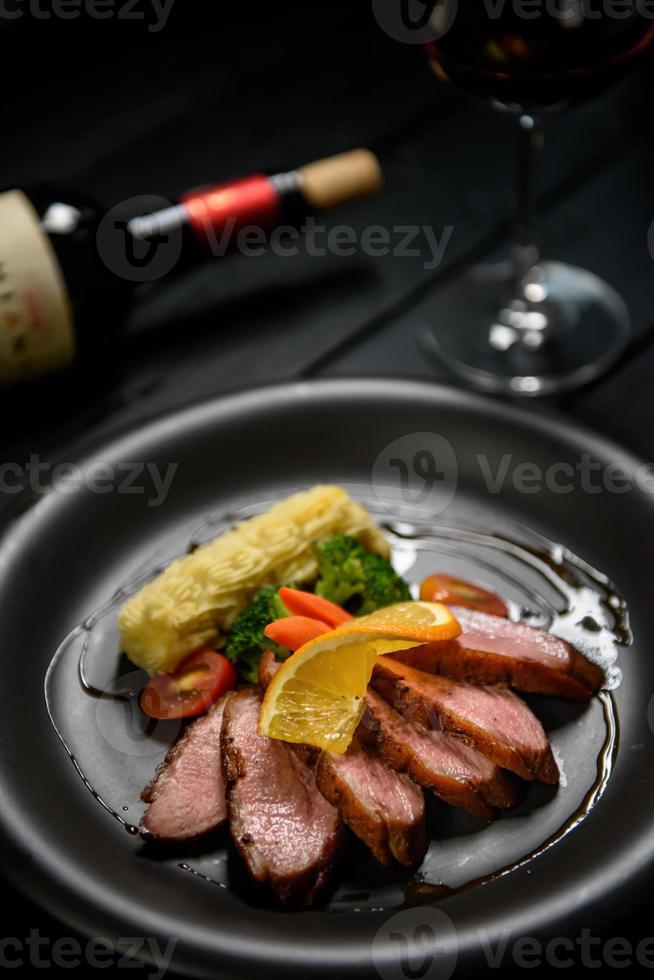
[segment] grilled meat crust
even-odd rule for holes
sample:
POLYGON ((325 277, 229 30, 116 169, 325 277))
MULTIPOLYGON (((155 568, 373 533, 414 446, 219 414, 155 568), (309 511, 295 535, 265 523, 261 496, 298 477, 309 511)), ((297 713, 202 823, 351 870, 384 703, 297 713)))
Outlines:
POLYGON ((327 800, 337 807, 345 822, 361 841, 367 845, 377 860, 384 865, 392 864, 393 859, 406 866, 418 864, 424 857, 428 846, 424 810, 424 797, 421 789, 409 777, 386 766, 377 754, 356 740, 346 753, 340 756, 325 752, 321 753, 317 766, 317 785, 327 800))
POLYGON ((380 755, 385 762, 400 772, 405 772, 415 781, 449 804, 456 806, 484 819, 492 819, 495 815, 495 808, 508 808, 518 803, 519 795, 512 779, 477 751, 440 731, 431 731, 401 716, 375 691, 369 690, 366 699, 366 715, 364 721, 375 734, 380 755))
POLYGON ((436 642, 393 654, 393 659, 424 671, 478 684, 507 686, 528 693, 540 693, 587 701, 605 682, 604 672, 599 666, 591 662, 570 644, 544 630, 483 613, 454 606, 453 611, 462 628, 462 635, 452 640, 436 642))
POLYGON ((558 784, 559 774, 548 739, 539 721, 522 700, 512 692, 504 689, 469 684, 416 670, 389 657, 383 657, 376 665, 372 683, 375 689, 402 714, 426 728, 437 728, 462 740, 483 754, 492 762, 528 780, 537 779, 550 784, 558 784))

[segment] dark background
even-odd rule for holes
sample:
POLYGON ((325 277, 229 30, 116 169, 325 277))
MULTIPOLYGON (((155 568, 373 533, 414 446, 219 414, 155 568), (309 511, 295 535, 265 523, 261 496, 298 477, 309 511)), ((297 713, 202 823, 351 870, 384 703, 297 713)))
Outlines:
MULTIPOLYGON (((420 258, 326 257, 232 256, 151 291, 133 312, 124 337, 101 362, 83 361, 73 372, 26 395, 16 391, 0 396, 2 458, 18 462, 37 452, 45 462, 66 459, 74 446, 193 399, 272 380, 331 375, 392 374, 451 382, 421 350, 417 337, 423 324, 443 322, 452 306, 451 288, 467 264, 498 249, 506 240, 512 201, 513 128, 511 119, 472 103, 434 79, 419 48, 394 42, 376 23, 368 0, 343 3, 198 3, 176 0, 164 30, 151 32, 146 20, 38 19, 25 4, 20 19, 0 19, 0 75, 2 83, 0 186, 13 187, 44 180, 72 184, 108 207, 125 198, 148 193, 171 197, 187 187, 256 171, 283 169, 361 144, 380 154, 387 182, 382 196, 347 206, 326 220, 355 226, 417 224, 454 227, 443 265, 430 273, 420 258)), ((632 313, 634 336, 626 355, 610 376, 553 404, 533 404, 533 411, 564 411, 652 460, 654 408, 650 378, 654 365, 654 261, 646 245, 649 226, 654 217, 653 65, 645 61, 636 73, 590 104, 549 120, 541 178, 542 240, 546 255, 587 266, 620 290, 632 313)), ((32 927, 51 938, 72 933, 5 886, 2 934, 25 938, 32 927)), ((623 921, 617 909, 613 921, 597 924, 597 932, 639 938, 654 933, 648 919, 623 921)), ((142 1, 135 12, 151 11, 142 1)))

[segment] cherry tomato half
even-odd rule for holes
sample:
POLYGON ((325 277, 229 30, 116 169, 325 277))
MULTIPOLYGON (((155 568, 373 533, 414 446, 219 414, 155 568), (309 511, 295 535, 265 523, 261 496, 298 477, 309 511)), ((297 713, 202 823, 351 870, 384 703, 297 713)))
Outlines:
POLYGON ((213 703, 236 684, 237 674, 234 665, 224 656, 212 650, 203 649, 193 653, 185 658, 174 673, 154 675, 140 695, 140 708, 149 716, 156 719, 166 719, 192 717, 206 712, 213 703))
POLYGON ((502 617, 508 617, 508 609, 506 603, 496 594, 467 581, 463 580, 441 573, 436 573, 426 578, 421 584, 420 593, 420 599, 424 601, 439 602, 449 605, 456 605, 502 617))

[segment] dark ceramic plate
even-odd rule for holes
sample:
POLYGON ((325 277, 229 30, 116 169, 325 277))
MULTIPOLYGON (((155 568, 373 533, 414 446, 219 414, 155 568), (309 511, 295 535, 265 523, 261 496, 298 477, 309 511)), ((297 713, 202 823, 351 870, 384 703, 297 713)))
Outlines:
POLYGON ((564 939, 559 957, 583 932, 638 903, 654 853, 654 743, 647 716, 654 684, 654 627, 647 560, 654 522, 650 477, 638 461, 590 433, 449 389, 387 380, 352 380, 278 386, 204 403, 125 433, 78 459, 77 490, 69 485, 19 500, 9 516, 0 548, 0 635, 3 639, 3 683, 0 690, 2 828, 12 878, 51 911, 88 935, 174 940, 174 968, 202 976, 382 976, 463 976, 470 968, 514 963, 515 943, 525 937, 564 939), (127 690, 136 680, 117 652, 115 606, 162 562, 279 496, 317 482, 341 482, 371 506, 392 537, 396 562, 413 582, 438 567, 474 578, 508 595, 516 612, 572 638, 609 666, 612 690, 584 706, 536 696, 529 701, 549 731, 564 777, 557 793, 532 785, 520 807, 489 826, 432 801, 428 809, 433 844, 419 873, 380 872, 355 841, 349 842, 332 891, 318 911, 278 913, 248 887, 222 838, 176 854, 150 849, 125 829, 140 816, 138 794, 176 730, 165 725, 147 731, 123 699, 90 697, 79 685, 79 651, 86 649, 87 679, 103 691, 127 690), (620 593, 628 607, 635 643, 627 649, 627 631, 620 593), (53 719, 76 758, 74 766, 52 724, 53 719), (47 683, 48 713, 42 683, 58 649, 47 683), (93 797, 78 768, 106 804, 93 797))

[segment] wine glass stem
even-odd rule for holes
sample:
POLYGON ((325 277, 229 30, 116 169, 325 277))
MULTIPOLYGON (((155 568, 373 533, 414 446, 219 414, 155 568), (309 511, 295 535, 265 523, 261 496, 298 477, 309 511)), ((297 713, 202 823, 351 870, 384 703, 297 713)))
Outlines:
POLYGON ((543 129, 539 119, 526 113, 519 115, 518 123, 516 243, 516 271, 520 280, 538 260, 539 254, 535 232, 535 202, 536 169, 543 148, 543 129))

